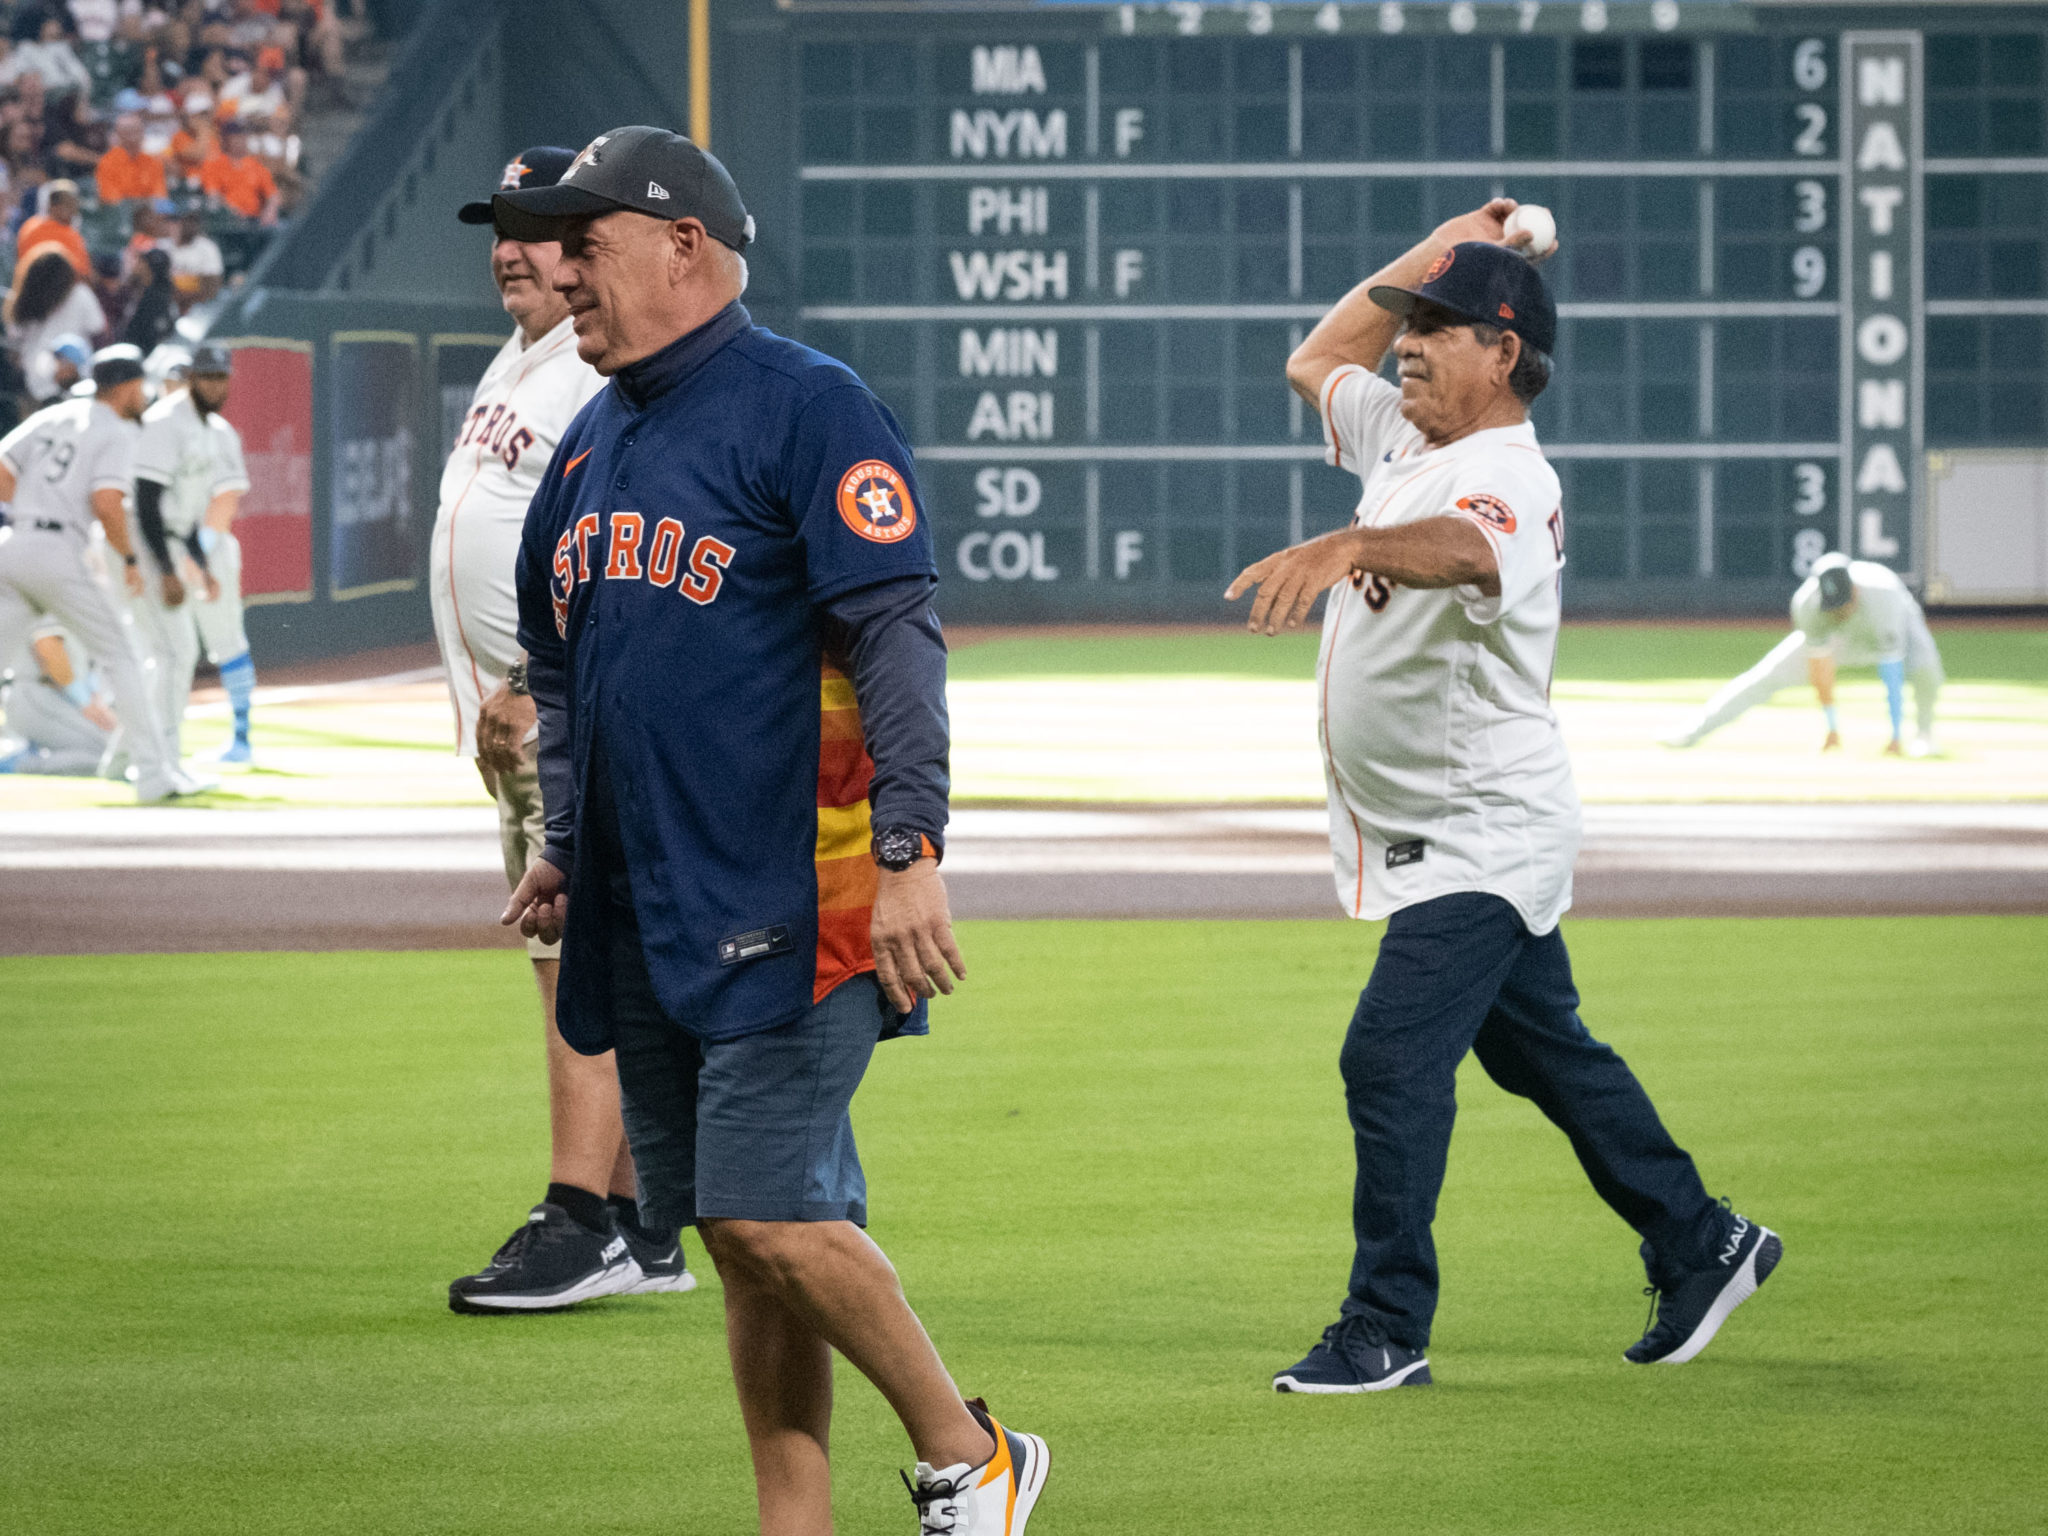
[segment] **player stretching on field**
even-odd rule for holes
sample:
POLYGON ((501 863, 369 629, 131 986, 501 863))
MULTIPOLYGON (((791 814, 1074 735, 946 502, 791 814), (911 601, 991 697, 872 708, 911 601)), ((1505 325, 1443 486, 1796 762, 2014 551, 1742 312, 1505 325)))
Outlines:
POLYGON ((1717 692, 1690 726, 1666 742, 1685 749, 1783 689, 1805 679, 1813 684, 1827 723, 1822 751, 1839 749, 1841 742, 1833 689, 1838 666, 1875 666, 1886 687, 1891 733, 1886 754, 1903 755, 1903 685, 1909 676, 1914 688, 1917 731, 1910 753, 1917 758, 1933 753, 1933 710, 1946 675, 1922 610, 1896 574, 1880 564, 1852 560, 1838 552, 1821 556, 1791 600, 1793 631, 1757 664, 1717 692))
POLYGON ((0 657, 14 657, 44 615, 55 619, 80 640, 105 670, 115 697, 123 741, 134 764, 138 800, 149 803, 194 792, 197 787, 168 756, 133 626, 87 558, 95 521, 122 567, 125 585, 132 596, 144 587, 125 512, 139 419, 146 405, 142 353, 125 343, 103 349, 91 359, 92 397, 69 397, 32 415, 0 440, 0 502, 9 503, 9 526, 0 529, 0 657))
MULTIPOLYGON (((578 356, 567 304, 550 285, 560 246, 516 241, 498 231, 491 247, 491 272, 517 328, 485 372, 445 468, 430 558, 432 606, 456 717, 458 753, 475 757, 485 785, 497 802, 507 880, 515 887, 544 845, 544 816, 536 763, 535 718, 519 642, 514 572, 527 507, 565 430, 604 381, 578 356)), ((527 940, 543 1012, 550 1106, 551 1164, 546 1195, 483 1270, 450 1285, 451 1308, 467 1312, 546 1311, 604 1295, 694 1289, 673 1222, 659 1233, 641 1227, 633 1167, 619 1112, 617 1079, 611 1055, 583 1056, 565 1046, 555 1021, 559 944, 527 940)), ((500 190, 553 185, 574 156, 567 148, 537 147, 514 157, 501 175, 500 190)), ((488 201, 464 205, 457 217, 470 226, 493 222, 488 201)))
POLYGON ((498 227, 513 239, 561 241, 555 285, 571 306, 581 355, 613 381, 571 425, 528 514, 519 570, 520 625, 540 714, 548 846, 506 911, 529 932, 551 933, 566 909, 560 1015, 563 1036, 585 1052, 612 1048, 649 1219, 697 1224, 724 1283, 729 1350, 753 1458, 763 1531, 827 1532, 832 1524, 828 1458, 834 1348, 873 1381, 902 1421, 920 1459, 912 1492, 924 1536, 1019 1536, 1047 1472, 1044 1441, 1005 1429, 957 1391, 881 1251, 865 1236, 866 1188, 847 1111, 879 1038, 925 1030, 924 1000, 964 975, 937 866, 948 796, 944 644, 930 606, 935 577, 929 521, 916 496, 911 454, 892 416, 843 364, 755 327, 740 302, 753 226, 724 167, 689 141, 657 128, 627 127, 597 137, 553 188, 499 194, 498 227))
POLYGON ((1582 1025, 1558 917, 1567 909, 1580 826, 1576 788, 1546 691, 1557 637, 1563 541, 1558 483, 1525 416, 1548 379, 1556 311, 1536 269, 1502 244, 1509 199, 1457 218, 1351 292, 1311 332, 1287 364, 1288 382, 1322 412, 1329 462, 1359 475, 1365 487, 1352 527, 1275 554, 1243 571, 1228 596, 1259 587, 1249 624, 1266 635, 1297 625, 1328 591, 1318 678, 1338 894, 1353 917, 1391 918, 1339 1058, 1355 1142, 1354 1265, 1340 1317, 1305 1358, 1273 1378, 1280 1392, 1361 1392, 1430 1381, 1426 1349, 1439 1288, 1431 1228, 1455 1115, 1454 1072, 1469 1049, 1499 1086, 1531 1099, 1566 1133, 1596 1189, 1637 1232, 1656 1301, 1651 1328, 1625 1355, 1635 1362, 1689 1360, 1778 1261, 1779 1239, 1713 1201, 1625 1063, 1582 1025), (1391 343, 1399 360, 1399 389, 1374 374, 1391 343))

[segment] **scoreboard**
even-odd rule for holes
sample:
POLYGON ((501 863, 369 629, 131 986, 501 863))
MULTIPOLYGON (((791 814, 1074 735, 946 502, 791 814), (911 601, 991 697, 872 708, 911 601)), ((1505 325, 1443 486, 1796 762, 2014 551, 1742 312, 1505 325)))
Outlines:
MULTIPOLYGON (((1501 193, 1555 209, 1563 251, 1545 267, 1561 316, 1556 376, 1532 416, 1565 485, 1568 602, 1575 611, 1774 608, 1821 552, 1841 548, 1921 577, 1923 477, 1928 448, 2044 441, 2044 239, 2048 239, 2048 9, 2025 6, 1784 6, 1720 0, 1166 4, 867 5, 798 0, 730 46, 779 49, 784 99, 753 113, 795 189, 781 230, 764 220, 757 309, 855 367, 896 412, 915 446, 953 619, 1221 617, 1223 584, 1246 562, 1348 519, 1358 485, 1324 464, 1318 422, 1283 382, 1286 353, 1339 296, 1442 220, 1501 193)), ((741 185, 767 160, 752 143, 741 185)))

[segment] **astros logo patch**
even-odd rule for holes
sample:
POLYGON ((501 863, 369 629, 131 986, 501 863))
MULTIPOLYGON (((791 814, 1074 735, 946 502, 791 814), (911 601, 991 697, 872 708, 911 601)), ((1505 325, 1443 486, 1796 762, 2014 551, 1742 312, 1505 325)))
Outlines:
POLYGON ((864 460, 847 471, 838 485, 837 506, 844 523, 861 537, 877 543, 894 543, 910 535, 916 527, 917 513, 905 481, 895 468, 881 460, 864 460))
POLYGON ((1475 493, 1459 498, 1455 504, 1459 510, 1478 517, 1508 533, 1515 532, 1516 518, 1511 508, 1501 499, 1485 493, 1475 493))
POLYGON ((1447 250, 1434 260, 1424 274, 1423 283, 1427 284, 1435 281, 1451 268, 1455 258, 1455 250, 1447 250))

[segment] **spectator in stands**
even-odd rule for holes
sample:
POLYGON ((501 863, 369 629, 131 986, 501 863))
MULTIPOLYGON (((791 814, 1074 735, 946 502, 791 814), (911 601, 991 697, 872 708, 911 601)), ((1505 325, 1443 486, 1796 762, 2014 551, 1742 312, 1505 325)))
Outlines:
MULTIPOLYGON (((135 88, 136 102, 134 108, 145 116, 144 149, 162 158, 168 153, 171 138, 179 126, 178 101, 164 63, 155 47, 145 50, 135 88)), ((124 110, 117 98, 115 110, 124 110)))
POLYGON ((218 151, 218 132, 213 114, 214 102, 210 92, 203 89, 196 89, 186 95, 184 125, 173 137, 167 165, 171 180, 185 186, 198 187, 201 166, 218 151))
POLYGON ((33 199, 48 178, 41 151, 39 123, 26 120, 16 120, 8 125, 4 136, 0 136, 0 162, 5 165, 7 188, 6 232, 10 241, 21 223, 29 214, 33 199))
MULTIPOLYGON (((76 226, 81 208, 78 185, 66 178, 47 182, 42 189, 44 211, 24 222, 17 237, 16 250, 24 260, 29 252, 47 243, 54 244, 67 254, 77 276, 90 280, 93 268, 85 240, 76 226)), ((104 328, 104 320, 87 330, 89 334, 104 328)), ((78 326, 67 326, 63 329, 83 329, 78 326)))
POLYGON ((25 11, 16 16, 14 29, 15 45, 5 62, 0 64, 0 84, 10 83, 28 74, 36 74, 52 97, 73 92, 88 93, 92 78, 66 36, 66 22, 57 16, 35 11, 25 11))
POLYGON ((215 33, 227 46, 246 51, 253 50, 271 41, 278 24, 275 18, 276 4, 270 6, 271 15, 266 13, 256 0, 228 0, 225 18, 215 33))
POLYGON ((136 204, 133 209, 130 237, 122 253, 120 275, 124 282, 129 280, 142 253, 151 249, 169 246, 170 219, 176 215, 177 205, 166 197, 136 204))
POLYGON ((74 333, 53 337, 49 348, 52 364, 54 384, 59 395, 67 394, 78 384, 88 368, 92 349, 86 339, 74 333))
POLYGON ((53 105, 49 100, 41 75, 31 71, 17 75, 9 88, 18 106, 20 117, 36 125, 39 149, 48 139, 53 112, 60 115, 68 111, 68 100, 53 105))
POLYGON ((195 79, 197 84, 203 86, 218 101, 227 82, 238 71, 231 63, 226 50, 214 46, 203 54, 195 79))
POLYGON ((224 262, 219 245, 204 233, 202 209, 196 202, 182 206, 177 216, 176 232, 169 246, 173 283, 185 308, 212 300, 219 294, 223 282, 224 262))
POLYGON ((248 136, 241 123, 230 121, 221 125, 221 148, 200 166, 200 188, 211 198, 243 217, 268 227, 276 225, 280 210, 280 190, 266 165, 249 151, 248 136))
POLYGON ((221 100, 223 113, 244 121, 265 120, 287 101, 284 84, 265 60, 275 60, 277 69, 282 67, 282 52, 274 47, 265 47, 252 67, 227 81, 221 88, 221 100))
POLYGON ((283 210, 288 213, 296 209, 304 195, 305 183, 301 170, 302 142, 293 129, 293 116, 290 107, 280 105, 270 116, 268 122, 256 124, 250 138, 251 151, 267 166, 279 188, 283 210))
POLYGON ((45 157, 52 170, 69 176, 82 177, 92 172, 108 144, 86 92, 73 92, 51 101, 45 113, 45 157))
POLYGON ((17 268, 14 284, 0 312, 4 318, 7 337, 23 369, 32 398, 45 404, 57 395, 52 344, 68 332, 95 338, 107 329, 106 317, 89 283, 81 281, 64 246, 50 243, 29 248, 17 268))
POLYGON ((114 127, 115 142, 99 160, 95 173, 99 199, 104 204, 163 198, 167 191, 163 161, 143 150, 144 123, 140 113, 129 111, 117 116, 114 127))
POLYGON ((134 47, 126 36, 87 37, 81 29, 73 46, 89 77, 88 95, 96 103, 105 103, 121 90, 133 84, 138 63, 134 47))
MULTIPOLYGON (((291 27, 298 41, 301 59, 337 81, 344 77, 346 65, 344 40, 335 5, 325 0, 280 0, 278 11, 279 19, 291 27)), ((360 15, 360 0, 356 8, 360 15)))
POLYGON ((179 308, 171 273, 171 260, 168 252, 152 248, 142 253, 128 284, 129 305, 119 339, 140 348, 146 357, 157 346, 174 337, 179 308))
POLYGON ((68 7, 78 38, 85 43, 104 43, 112 40, 120 23, 120 0, 68 0, 68 7))

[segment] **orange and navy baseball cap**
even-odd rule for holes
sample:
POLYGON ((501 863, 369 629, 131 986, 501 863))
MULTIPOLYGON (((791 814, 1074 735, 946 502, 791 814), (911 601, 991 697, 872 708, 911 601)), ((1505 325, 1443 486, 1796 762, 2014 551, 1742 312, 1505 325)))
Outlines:
POLYGON ((728 171, 714 156, 686 137, 658 127, 638 125, 612 129, 590 141, 553 185, 498 192, 492 202, 495 224, 509 238, 532 241, 560 240, 569 223, 625 209, 666 220, 697 219, 711 236, 738 252, 754 239, 755 226, 728 171))
POLYGON ((1381 284, 1368 290, 1368 297, 1378 306, 1405 318, 1423 301, 1470 321, 1517 333, 1527 345, 1546 354, 1554 352, 1557 320, 1555 305, 1539 272, 1526 258, 1510 248, 1484 241, 1459 242, 1435 259, 1416 289, 1381 284))
MULTIPOLYGON (((499 185, 500 192, 554 186, 575 159, 575 151, 557 146, 536 146, 519 152, 504 168, 499 185)), ((489 200, 466 203, 456 214, 461 222, 474 225, 488 225, 494 222, 493 203, 489 200)))

